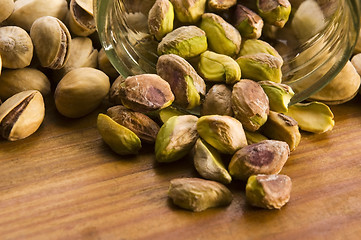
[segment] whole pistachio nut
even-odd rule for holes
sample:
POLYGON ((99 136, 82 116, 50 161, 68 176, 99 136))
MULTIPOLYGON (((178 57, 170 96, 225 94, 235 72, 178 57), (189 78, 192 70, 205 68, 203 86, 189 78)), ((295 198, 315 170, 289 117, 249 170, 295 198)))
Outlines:
POLYGON ((76 0, 72 0, 70 1, 69 10, 69 28, 71 32, 78 36, 88 36, 95 32, 96 30, 95 22, 94 17, 92 12, 89 12, 89 9, 85 8, 84 10, 83 6, 82 1, 76 0), (80 2, 81 4, 78 3, 80 2))
POLYGON ((199 136, 198 135, 196 126, 198 118, 192 115, 183 115, 181 116, 176 116, 172 117, 162 125, 160 129, 156 138, 155 147, 155 154, 157 162, 172 162, 180 159, 190 152, 199 136))
POLYGON ((200 60, 198 66, 198 71, 201 76, 206 80, 214 82, 224 82, 228 84, 233 84, 239 81, 241 77, 241 70, 237 62, 232 58, 228 56, 223 54, 219 54, 211 51, 204 51, 200 56, 200 60))
POLYGON ((247 139, 248 146, 249 145, 260 142, 264 140, 268 140, 268 138, 260 133, 256 131, 257 132, 253 132, 245 130, 245 134, 247 139))
POLYGON ((287 0, 257 0, 257 6, 259 15, 264 19, 264 21, 268 23, 282 28, 285 25, 289 18, 291 11, 291 5, 289 1, 287 0))
POLYGON ((45 67, 53 69, 60 69, 65 65, 68 60, 69 56, 69 50, 71 43, 71 37, 69 32, 66 26, 58 19, 54 17, 49 16, 45 16, 35 20, 30 30, 30 35, 32 40, 34 44, 35 51, 42 67, 45 67))
POLYGON ((241 148, 245 147, 247 144, 246 136, 245 135, 242 124, 236 119, 232 117, 228 116, 216 115, 209 115, 200 117, 197 123, 197 130, 201 138, 205 140, 209 144, 215 148, 222 153, 228 154, 232 154, 241 148))
POLYGON ((54 97, 57 110, 63 115, 70 118, 78 118, 87 115, 98 107, 109 92, 110 84, 108 76, 100 70, 86 67, 87 68, 80 68, 74 69, 65 75, 58 84, 55 90, 54 97))
POLYGON ((209 90, 206 95, 202 105, 201 112, 202 115, 222 115, 233 116, 233 112, 231 103, 231 99, 232 91, 227 85, 223 84, 214 84, 209 90))
POLYGON ((243 180, 247 180, 251 175, 260 174, 276 174, 281 171, 289 156, 290 152, 289 146, 286 142, 275 140, 265 140, 260 142, 249 145, 237 151, 233 156, 229 164, 228 169, 230 174, 233 178, 243 180))
POLYGON ((7 19, 13 12, 14 8, 14 0, 0 0, 0 7, 1 5, 0 12, 0 23, 7 19))
POLYGON ((361 75, 361 53, 357 53, 359 54, 355 54, 351 59, 351 62, 353 66, 359 75, 361 75))
POLYGON ((121 105, 117 105, 107 109, 107 113, 106 114, 119 124, 127 128, 133 132, 142 140, 149 143, 154 143, 157 135, 160 128, 157 123, 150 118, 146 115, 138 112, 135 112, 121 105))
POLYGON ((278 58, 281 63, 282 66, 283 64, 283 59, 277 50, 268 43, 262 40, 258 39, 248 39, 243 42, 239 55, 241 56, 252 55, 260 53, 266 53, 278 58))
POLYGON ((170 0, 173 4, 176 17, 180 22, 189 24, 191 23, 195 23, 200 19, 202 15, 205 11, 206 4, 206 0, 170 0))
POLYGON ((182 208, 196 212, 204 211, 209 208, 224 206, 229 205, 233 199, 232 193, 222 184, 214 181, 197 178, 179 178, 171 180, 168 192, 168 195, 172 200, 174 204, 182 208))
POLYGON ((2 137, 11 141, 14 141, 26 138, 35 132, 40 126, 43 121, 45 114, 45 107, 44 103, 43 98, 40 92, 36 90, 29 90, 18 93, 7 99, 4 103, 0 105, 0 132, 2 137))
POLYGON ((237 55, 240 50, 241 40, 241 36, 238 30, 226 21, 221 17, 215 14, 211 13, 206 13, 202 15, 202 20, 200 26, 201 29, 205 31, 210 49, 215 52, 233 57, 237 55))
POLYGON ((207 44, 207 40, 206 33, 201 29, 195 26, 183 26, 174 30, 166 35, 161 41, 158 46, 157 51, 159 55, 168 54, 175 54, 180 56, 184 58, 189 58, 194 57, 198 55, 207 50, 208 45, 207 44))
POLYGON ((222 161, 221 156, 216 149, 199 138, 196 143, 194 147, 194 165, 197 171, 203 178, 220 182, 224 184, 230 183, 232 179, 224 165, 222 161))
POLYGON ((233 24, 240 33, 242 37, 242 38, 249 39, 258 39, 262 35, 262 31, 264 23, 261 17, 257 14, 248 8, 240 4, 237 4, 234 11, 233 16, 233 24))
POLYGON ((173 54, 167 54, 159 57, 156 67, 157 73, 159 76, 168 82, 175 97, 174 103, 178 105, 187 109, 192 109, 201 104, 201 100, 205 94, 206 88, 204 81, 197 73, 191 65, 183 58, 177 55, 173 54))
POLYGON ((273 112, 275 111, 270 111, 267 122, 262 126, 262 133, 269 138, 286 142, 289 145, 290 151, 294 151, 298 145, 301 139, 301 135, 299 131, 298 123, 292 118, 281 113, 273 112))
POLYGON ((215 12, 219 12, 224 11, 229 9, 235 5, 236 5, 237 1, 238 0, 208 0, 207 3, 207 7, 209 11, 215 12))
POLYGON ((125 80, 126 78, 121 75, 119 75, 114 81, 111 86, 110 90, 109 91, 109 100, 112 104, 117 105, 118 105, 122 104, 121 97, 120 93, 121 85, 125 80))
POLYGON ((257 53, 259 54, 241 56, 235 60, 239 65, 241 69, 243 78, 247 78, 256 81, 260 81, 267 80, 279 83, 282 81, 282 73, 281 69, 282 63, 278 58, 266 53, 257 53))
POLYGON ((15 25, 20 27, 29 32, 34 21, 39 18, 45 16, 52 16, 61 20, 64 21, 68 10, 67 1, 65 0, 16 0, 15 3, 13 12, 7 20, 8 25, 15 25))
POLYGON ((258 83, 263 89, 267 96, 269 100, 270 110, 278 112, 287 112, 288 110, 288 105, 290 101, 294 94, 294 92, 291 87, 285 84, 272 82, 273 81, 259 81, 258 83))
POLYGON ((174 14, 174 9, 172 3, 168 0, 156 0, 156 1, 153 6, 150 10, 148 16, 148 26, 150 34, 154 35, 155 36, 157 40, 161 40, 165 35, 173 30, 174 14))
POLYGON ((289 106, 288 113, 284 113, 296 120, 300 129, 306 131, 316 133, 321 133, 332 130, 335 123, 333 114, 329 107, 325 104, 320 102, 311 102, 307 103, 299 103, 289 106))
POLYGON ((175 116, 187 115, 189 114, 182 109, 175 107, 171 105, 171 106, 165 108, 160 110, 159 113, 159 117, 162 122, 163 123, 164 123, 172 117, 175 116))
POLYGON ((145 113, 159 110, 166 107, 170 106, 174 100, 174 96, 171 90, 169 83, 159 76, 155 74, 143 74, 127 77, 119 86, 119 96, 121 99, 122 104, 126 107, 136 111, 145 113))
POLYGON ((232 94, 231 98, 232 106, 235 118, 239 120, 242 124, 244 128, 250 131, 255 131, 259 129, 267 120, 269 112, 269 101, 267 96, 260 85, 253 81, 247 79, 243 79, 233 86, 232 94))
POLYGON ((2 73, 0 77, 0 99, 6 99, 12 96, 17 93, 28 90, 38 90, 44 97, 50 93, 50 82, 46 75, 40 71, 36 69, 32 68, 21 68, 19 69, 5 69, 2 73))
POLYGON ((108 116, 104 114, 99 114, 97 118, 97 128, 104 141, 112 150, 118 154, 123 155, 137 154, 141 147, 141 141, 137 135, 133 132, 127 128, 119 124, 112 119, 108 116))
POLYGON ((26 31, 19 27, 15 26, 5 26, 0 28, 0 54, 2 58, 2 63, 3 67, 8 68, 23 68, 30 65, 31 61, 33 57, 33 44, 31 39, 29 35, 26 31))
POLYGON ((246 199, 249 204, 253 206, 258 207, 269 209, 279 209, 285 205, 289 200, 292 187, 292 182, 290 178, 286 175, 279 175, 275 174, 271 175, 257 174, 259 175, 253 175, 249 177, 247 182, 246 189, 246 199))

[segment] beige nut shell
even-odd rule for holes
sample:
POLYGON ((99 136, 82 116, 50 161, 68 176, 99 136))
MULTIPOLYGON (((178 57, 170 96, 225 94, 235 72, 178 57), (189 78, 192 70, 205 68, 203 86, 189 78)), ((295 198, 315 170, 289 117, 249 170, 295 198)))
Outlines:
POLYGON ((0 12, 0 23, 7 19, 12 13, 14 9, 14 0, 0 0, 0 7, 1 5, 0 12))
POLYGON ((87 1, 72 0, 70 1, 69 12, 69 27, 72 33, 79 36, 88 36, 96 31, 95 21, 92 12, 89 12, 89 4, 84 3, 87 1))

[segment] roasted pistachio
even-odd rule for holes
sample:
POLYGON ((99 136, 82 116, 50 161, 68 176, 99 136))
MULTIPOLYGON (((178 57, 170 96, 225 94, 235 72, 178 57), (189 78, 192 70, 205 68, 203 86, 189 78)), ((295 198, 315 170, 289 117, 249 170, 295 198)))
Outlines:
POLYGON ((252 144, 242 148, 235 153, 232 158, 229 164, 228 169, 230 174, 233 178, 243 180, 247 180, 251 175, 260 174, 276 174, 281 171, 289 156, 290 152, 289 146, 286 142, 274 140, 265 140, 260 142, 252 144))
POLYGON ((170 0, 172 3, 174 7, 175 14, 178 20, 183 23, 195 23, 200 19, 202 15, 205 11, 206 4, 206 0, 170 0))
POLYGON ((236 119, 232 117, 228 116, 214 115, 208 115, 200 117, 197 123, 197 130, 200 136, 209 144, 215 148, 222 153, 228 154, 232 154, 241 148, 246 146, 247 144, 246 136, 245 135, 242 124, 236 119))
POLYGON ((233 15, 233 24, 237 29, 240 33, 243 38, 253 39, 257 39, 262 35, 262 31, 264 23, 261 17, 257 14, 248 8, 240 4, 237 4, 234 11, 233 15))
POLYGON ((78 68, 72 70, 64 76, 57 86, 54 94, 55 104, 58 111, 64 116, 72 118, 77 118, 85 116, 97 108, 109 92, 110 84, 108 76, 101 71, 93 68, 78 68))
POLYGON ((118 154, 123 155, 137 154, 141 147, 141 142, 138 136, 133 132, 127 128, 119 124, 112 119, 108 116, 104 114, 99 114, 97 120, 97 128, 104 141, 112 150, 118 154))
POLYGON ((278 58, 281 63, 282 66, 283 64, 283 59, 276 49, 270 45, 270 44, 262 40, 258 39, 248 39, 243 42, 239 55, 241 56, 252 55, 260 53, 266 53, 278 58))
POLYGON ((116 79, 119 75, 118 71, 116 70, 109 60, 109 59, 106 54, 104 48, 101 48, 97 56, 98 66, 98 68, 108 75, 110 79, 116 79))
POLYGON ((213 181, 196 178, 179 178, 171 180, 170 186, 168 191, 168 195, 172 200, 174 204, 182 208, 198 212, 205 210, 209 208, 224 206, 229 205, 233 199, 232 194, 223 184, 213 181))
POLYGON ((231 99, 232 91, 229 87, 224 84, 216 84, 211 87, 206 95, 202 105, 201 112, 202 115, 224 115, 233 116, 233 112, 231 103, 231 99))
POLYGON ((191 115, 183 115, 181 116, 176 116, 172 117, 162 125, 160 129, 156 138, 155 147, 155 154, 157 162, 172 162, 180 159, 190 152, 199 136, 197 132, 197 123, 198 117, 191 115))
POLYGON ((245 134, 247 139, 248 146, 249 145, 260 142, 264 140, 268 140, 268 138, 260 133, 258 132, 253 132, 245 130, 245 134))
POLYGON ((1 4, 0 13, 0 23, 7 19, 13 12, 14 8, 14 0, 0 0, 0 6, 1 4))
POLYGON ((233 84, 241 79, 241 70, 237 62, 232 58, 228 56, 223 54, 219 54, 211 51, 204 51, 200 56, 200 60, 198 66, 198 71, 203 78, 206 80, 214 82, 224 82, 228 84, 233 84))
POLYGON ((241 40, 241 36, 238 30, 230 24, 226 22, 223 18, 215 14, 211 13, 206 13, 202 15, 202 20, 200 26, 201 29, 205 31, 210 49, 215 52, 233 57, 237 55, 240 50, 241 40))
POLYGON ((4 103, 0 105, 0 132, 2 137, 11 141, 19 140, 27 137, 34 133, 40 126, 43 121, 45 113, 45 108, 43 98, 40 92, 35 90, 29 90, 18 93, 7 99, 4 103))
POLYGON ((173 30, 174 13, 174 9, 172 3, 168 0, 157 0, 154 4, 152 8, 150 10, 148 16, 148 24, 149 32, 154 35, 156 39, 161 40, 165 35, 173 30))
POLYGON ((70 1, 69 10, 69 27, 72 33, 73 33, 79 36, 88 36, 96 31, 95 21, 93 15, 93 13, 90 8, 83 4, 84 0, 81 1, 77 0, 72 0, 70 1))
POLYGON ((272 82, 273 81, 259 81, 258 83, 263 89, 267 96, 269 100, 270 110, 272 110, 278 112, 287 112, 288 110, 288 105, 290 101, 294 94, 294 93, 291 87, 285 84, 272 82))
POLYGON ((287 0, 257 0, 257 7, 259 15, 264 19, 264 21, 268 23, 282 28, 285 25, 289 18, 289 16, 291 12, 291 5, 289 1, 287 0))
POLYGON ((168 54, 175 54, 180 56, 184 58, 189 58, 194 57, 198 55, 207 50, 208 45, 207 44, 207 38, 205 32, 201 29, 195 26, 183 26, 174 30, 166 35, 161 41, 158 46, 157 51, 159 55, 168 54))
POLYGON ((23 68, 30 65, 31 61, 33 57, 33 44, 31 39, 27 32, 21 28, 16 26, 5 26, 0 28, 0 54, 2 59, 2 63, 3 67, 8 68, 23 68))
POLYGON ((258 207, 269 209, 279 209, 286 204, 289 200, 292 186, 292 182, 290 178, 286 175, 268 175, 261 174, 250 176, 247 182, 246 189, 246 199, 249 204, 253 206, 258 207))

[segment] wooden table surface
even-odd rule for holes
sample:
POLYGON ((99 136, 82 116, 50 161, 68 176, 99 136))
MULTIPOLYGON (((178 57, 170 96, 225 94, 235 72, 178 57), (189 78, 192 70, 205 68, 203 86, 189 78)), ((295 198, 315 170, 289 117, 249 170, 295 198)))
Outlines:
POLYGON ((114 240, 151 239, 345 239, 360 239, 361 233, 361 97, 357 96, 354 100, 344 104, 332 107, 335 117, 336 125, 332 131, 320 135, 303 133, 301 143, 291 155, 282 172, 293 179, 293 187, 290 202, 280 210, 263 210, 250 207, 245 202, 244 183, 236 180, 229 186, 234 195, 234 199, 231 205, 225 208, 210 209, 199 213, 194 213, 174 207, 167 197, 167 191, 171 178, 197 176, 189 157, 177 162, 166 164, 155 163, 152 147, 144 147, 140 155, 132 157, 122 157, 115 154, 104 144, 96 128, 96 121, 97 111, 84 118, 73 120, 66 119, 57 113, 51 100, 47 101, 46 119, 38 131, 27 139, 15 142, 0 140, 0 240, 17 239, 107 239, 114 240))

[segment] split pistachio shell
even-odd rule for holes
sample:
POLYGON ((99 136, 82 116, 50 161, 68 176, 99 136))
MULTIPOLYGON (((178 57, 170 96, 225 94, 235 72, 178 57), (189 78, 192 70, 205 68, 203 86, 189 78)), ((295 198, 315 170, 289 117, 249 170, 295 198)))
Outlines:
POLYGON ((260 133, 258 132, 253 132, 245 130, 245 134, 247 139, 248 146, 249 145, 260 142, 264 140, 268 140, 268 138, 260 133))
POLYGON ((183 23, 195 23, 200 19, 202 15, 205 11, 206 4, 206 0, 169 0, 173 3, 175 13, 178 20, 183 23))
POLYGON ((223 54, 219 54, 211 51, 206 51, 200 55, 200 60, 198 66, 198 71, 200 75, 204 77, 204 79, 209 81, 216 82, 224 82, 228 84, 233 84, 239 81, 241 77, 241 70, 237 62, 232 58, 228 56, 223 54))
POLYGON ((258 207, 269 209, 279 209, 285 205, 289 201, 292 185, 292 181, 288 176, 284 175, 269 175, 259 174, 250 176, 247 182, 246 189, 246 199, 249 204, 253 206, 258 207))
POLYGON ((237 1, 238 0, 208 0, 207 3, 208 10, 209 10, 213 12, 217 12, 224 11, 229 9, 235 5, 236 5, 237 1))
POLYGON ((231 177, 225 167, 222 161, 221 156, 217 151, 217 150, 210 145, 203 141, 199 138, 196 143, 194 147, 194 165, 197 171, 203 178, 220 182, 224 184, 227 184, 231 182, 231 177))
POLYGON ((59 69, 63 67, 66 63, 69 57, 69 50, 71 42, 71 37, 69 32, 66 26, 58 19, 54 17, 49 16, 45 16, 37 19, 33 24, 30 30, 30 35, 34 45, 36 53, 42 67, 45 67, 53 69, 59 69))
POLYGON ((157 162, 172 162, 180 159, 190 152, 199 136, 198 135, 196 126, 198 118, 192 115, 183 115, 181 116, 176 116, 172 117, 167 121, 163 124, 158 133, 155 144, 155 154, 157 162))
POLYGON ((116 70, 109 60, 109 59, 106 54, 104 48, 101 48, 97 56, 98 56, 97 61, 98 59, 98 68, 108 75, 111 79, 114 79, 118 77, 119 75, 118 71, 116 70))
POLYGON ((93 68, 78 68, 71 71, 64 76, 57 86, 54 95, 55 102, 57 110, 64 116, 72 118, 78 118, 87 115, 98 107, 109 92, 110 84, 108 76, 101 71, 93 68))
POLYGON ((172 117, 175 116, 187 115, 188 113, 173 106, 169 106, 169 107, 162 109, 159 112, 159 116, 160 120, 164 123, 172 117))
POLYGON ((242 124, 236 119, 229 116, 213 115, 209 115, 200 117, 197 123, 197 130, 200 136, 209 144, 215 148, 222 153, 228 154, 232 154, 241 148, 246 146, 247 144, 246 136, 245 135, 242 124))
POLYGON ((0 105, 0 132, 3 138, 13 141, 19 140, 27 137, 34 133, 40 126, 43 121, 45 113, 45 107, 44 103, 43 98, 40 92, 35 90, 29 90, 18 93, 7 99, 4 103, 0 105))
POLYGON ((307 103, 298 103, 290 106, 286 114, 294 119, 298 122, 299 128, 305 131, 316 133, 321 133, 332 130, 335 123, 333 114, 329 107, 325 104, 320 102, 311 102, 307 103))
MULTIPOLYGON (((93 0, 75 0, 77 4, 78 5, 85 11, 91 15, 93 15, 93 0)), ((68 0, 69 2, 70 4, 70 0, 68 0)))
POLYGON ((7 19, 13 12, 14 8, 14 0, 0 0, 0 7, 1 5, 0 12, 0 23, 7 19))
POLYGON ((104 141, 112 150, 118 154, 123 155, 137 154, 141 147, 141 142, 138 136, 133 132, 127 128, 119 124, 112 119, 108 116, 104 114, 99 114, 97 120, 97 128, 104 141))
POLYGON ((240 50, 241 40, 241 36, 238 30, 230 24, 226 22, 223 18, 215 14, 211 13, 206 13, 202 15, 202 22, 201 20, 200 28, 205 31, 210 49, 215 52, 233 57, 237 55, 240 50))
POLYGON ((38 70, 33 68, 23 68, 19 69, 7 69, 3 71, 0 77, 0 99, 6 99, 12 96, 17 93, 28 90, 38 90, 44 97, 50 93, 50 82, 45 74, 38 70))
POLYGON ((174 30, 166 35, 161 41, 158 46, 157 51, 159 55, 168 54, 175 54, 180 56, 184 58, 189 58, 194 57, 202 53, 207 50, 208 45, 207 44, 207 38, 205 32, 201 29, 195 26, 183 26, 174 30))
POLYGON ((174 13, 174 9, 172 3, 168 0, 157 0, 154 4, 152 8, 150 10, 148 16, 148 24, 149 32, 154 35, 156 39, 161 40, 165 35, 173 30, 174 13))
POLYGON ((169 186, 168 195, 172 200, 174 204, 182 208, 196 212, 204 211, 209 208, 224 206, 229 205, 233 199, 232 193, 222 184, 214 181, 206 180, 198 178, 178 178, 171 181, 169 186))
POLYGON ((287 0, 257 0, 257 6, 259 15, 264 19, 264 21, 268 23, 282 28, 285 25, 289 18, 289 16, 291 12, 291 5, 289 1, 287 0))
POLYGON ((262 40, 258 39, 248 39, 243 42, 239 55, 241 56, 252 55, 260 53, 266 53, 278 58, 281 63, 282 66, 283 64, 283 59, 276 49, 270 45, 270 44, 262 40))
POLYGON ((272 110, 278 112, 287 112, 288 110, 288 105, 290 101, 294 94, 294 92, 291 87, 285 84, 272 82, 273 81, 259 81, 258 83, 263 89, 267 96, 269 100, 270 110, 272 110))
POLYGON ((261 17, 257 14, 248 8, 240 4, 237 4, 234 11, 233 15, 233 24, 240 33, 243 38, 250 39, 257 39, 262 35, 262 31, 264 23, 261 17))
POLYGON ((89 13, 89 9, 86 8, 84 9, 82 4, 78 5, 83 1, 76 0, 72 0, 70 1, 69 10, 69 28, 71 32, 78 36, 88 36, 95 32, 96 30, 95 21, 92 12, 89 13))
POLYGON ((2 63, 3 67, 8 68, 23 68, 30 65, 31 61, 33 57, 33 44, 31 39, 29 35, 26 31, 19 27, 15 26, 5 26, 0 28, 0 54, 2 59, 2 63))
POLYGON ((222 115, 233 116, 233 113, 231 101, 232 90, 227 86, 224 84, 216 84, 211 87, 206 95, 202 105, 201 112, 202 115, 222 115))

